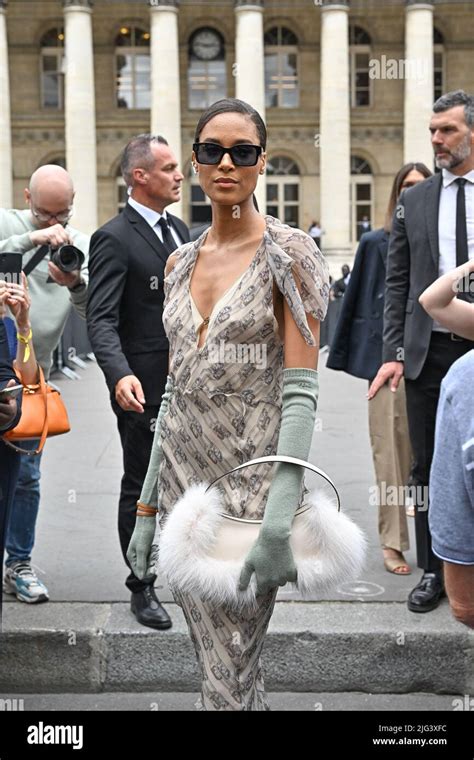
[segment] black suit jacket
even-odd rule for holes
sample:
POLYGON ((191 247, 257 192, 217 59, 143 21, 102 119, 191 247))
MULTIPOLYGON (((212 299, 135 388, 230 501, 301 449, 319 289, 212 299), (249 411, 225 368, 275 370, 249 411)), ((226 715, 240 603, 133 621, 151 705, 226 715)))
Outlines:
POLYGON ((433 321, 417 301, 420 295, 439 275, 439 247, 438 228, 439 206, 442 183, 441 172, 402 192, 394 214, 388 254, 384 316, 383 361, 405 361, 404 374, 407 379, 417 379, 425 362, 431 337, 433 321))
MULTIPOLYGON (((122 212, 94 233, 91 239, 89 258, 89 280, 87 314, 88 334, 94 353, 103 372, 112 397, 117 381, 127 375, 136 375, 141 382, 147 405, 159 405, 166 378, 162 378, 163 352, 167 352, 169 347, 162 321, 164 294, 163 288, 164 272, 168 254, 152 228, 134 208, 127 204, 122 212)), ((167 214, 169 221, 183 242, 189 242, 189 232, 187 226, 175 216, 167 214)))
POLYGON ((346 289, 327 362, 327 367, 337 370, 342 370, 354 376, 371 380, 375 377, 382 362, 382 341, 385 280, 389 235, 382 228, 364 234, 360 240, 349 282, 346 289))

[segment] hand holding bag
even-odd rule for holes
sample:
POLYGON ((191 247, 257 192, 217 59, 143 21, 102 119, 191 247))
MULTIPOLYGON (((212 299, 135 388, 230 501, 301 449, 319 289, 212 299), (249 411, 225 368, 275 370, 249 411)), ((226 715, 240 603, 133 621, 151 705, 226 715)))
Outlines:
POLYGON ((19 453, 31 456, 38 455, 43 450, 46 438, 70 432, 70 425, 66 409, 61 397, 60 392, 45 382, 44 374, 42 369, 38 364, 39 378, 39 383, 34 385, 23 385, 22 414, 18 425, 3 435, 4 443, 19 453), (11 441, 30 440, 40 438, 38 449, 34 451, 28 451, 14 445, 11 441))
POLYGON ((246 556, 258 537, 263 520, 251 520, 233 517, 225 512, 220 491, 214 486, 218 480, 245 467, 266 462, 284 462, 309 469, 324 478, 335 490, 338 508, 324 492, 311 491, 307 503, 298 509, 293 520, 290 543, 297 569, 297 580, 295 587, 304 598, 326 592, 342 583, 356 578, 361 569, 365 555, 366 541, 361 529, 346 515, 340 512, 340 499, 335 485, 326 473, 306 461, 283 455, 271 455, 250 460, 221 475, 210 484, 202 483, 188 487, 167 518, 159 537, 158 556, 159 568, 173 587, 219 605, 227 604, 236 607, 255 604, 256 596, 255 575, 245 591, 239 591, 239 580, 246 556))

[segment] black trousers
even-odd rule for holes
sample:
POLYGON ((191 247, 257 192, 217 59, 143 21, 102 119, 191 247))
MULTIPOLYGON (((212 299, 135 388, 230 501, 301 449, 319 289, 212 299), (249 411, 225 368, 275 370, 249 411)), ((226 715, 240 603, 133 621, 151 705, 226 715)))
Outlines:
POLYGON ((123 411, 114 401, 112 406, 117 418, 118 428, 122 444, 124 473, 122 478, 119 502, 118 524, 120 543, 124 559, 131 571, 126 580, 126 585, 131 592, 137 592, 142 590, 148 585, 153 585, 157 575, 146 576, 143 580, 138 579, 131 569, 126 554, 135 525, 136 517, 136 503, 139 498, 148 467, 152 446, 156 419, 158 415, 159 407, 154 405, 146 406, 143 414, 123 411))
POLYGON ((441 382, 452 364, 463 355, 474 347, 474 343, 467 340, 453 341, 450 333, 433 332, 426 360, 420 375, 414 380, 405 379, 409 432, 414 458, 414 463, 410 478, 410 485, 416 487, 415 512, 415 523, 417 558, 417 566, 428 572, 436 572, 441 570, 442 562, 433 554, 428 521, 429 496, 427 499, 431 464, 433 456, 436 415, 441 382))

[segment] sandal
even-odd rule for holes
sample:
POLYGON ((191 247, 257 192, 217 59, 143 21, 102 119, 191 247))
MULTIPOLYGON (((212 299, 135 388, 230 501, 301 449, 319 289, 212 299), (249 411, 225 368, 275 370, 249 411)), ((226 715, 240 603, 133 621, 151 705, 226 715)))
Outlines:
POLYGON ((401 552, 397 552, 398 556, 384 557, 384 566, 388 573, 389 572, 398 575, 411 575, 411 568, 406 562, 401 552))

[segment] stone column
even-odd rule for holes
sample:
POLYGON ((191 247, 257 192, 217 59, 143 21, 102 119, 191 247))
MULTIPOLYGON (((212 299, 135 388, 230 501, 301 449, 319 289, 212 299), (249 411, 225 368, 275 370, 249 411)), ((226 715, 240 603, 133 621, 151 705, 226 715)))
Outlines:
POLYGON ((428 128, 433 106, 433 1, 418 2, 417 0, 406 0, 406 26, 405 65, 404 120, 404 162, 412 161, 423 162, 429 167, 433 168, 433 155, 428 128))
MULTIPOLYGON (((149 0, 151 19, 151 132, 165 137, 174 153, 182 170, 182 152, 180 89, 179 45, 178 28, 178 0, 149 0)), ((182 216, 182 200, 169 207, 171 212, 180 217, 182 216)))
POLYGON ((92 0, 63 0, 64 10, 65 40, 65 122, 66 166, 73 179, 75 190, 73 226, 86 233, 92 233, 97 227, 97 170, 94 72, 92 26, 92 0))
MULTIPOLYGON (((236 0, 235 6, 236 26, 236 39, 235 43, 236 59, 235 64, 236 98, 246 101, 256 109, 265 122, 264 50, 263 27, 263 0, 236 0)), ((259 179, 255 193, 259 207, 260 213, 266 213, 266 198, 265 175, 261 175, 259 179)))
POLYGON ((340 277, 340 266, 351 258, 350 231, 350 124, 349 75, 349 38, 348 27, 349 1, 337 2, 325 0, 321 10, 321 83, 320 106, 320 194, 321 224, 325 233, 321 241, 333 275, 340 277))
POLYGON ((12 155, 11 132, 10 105, 9 70, 6 19, 6 12, 7 0, 0 0, 0 115, 0 208, 10 208, 13 203, 12 180, 12 155))

